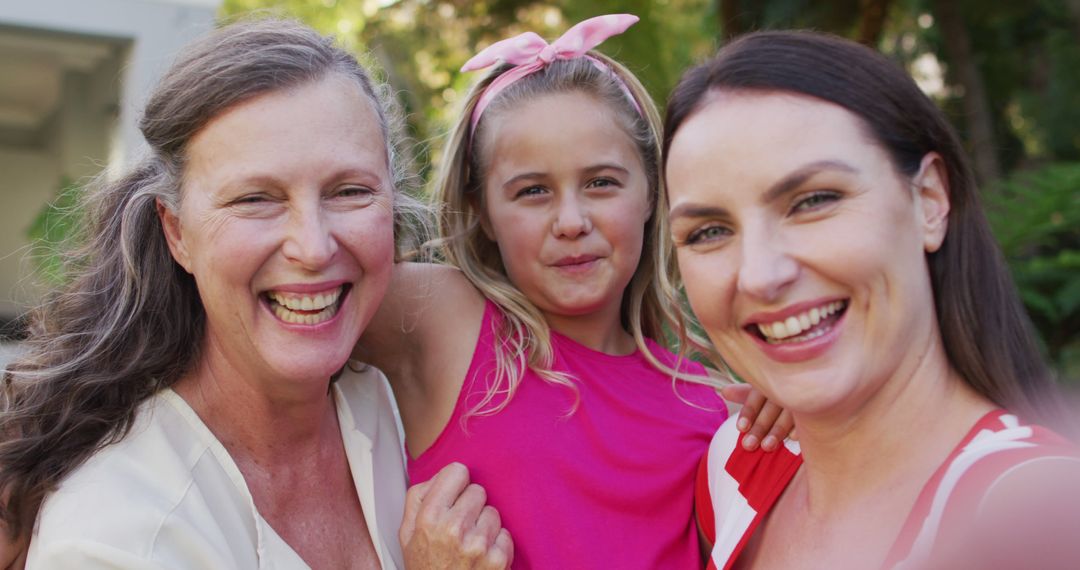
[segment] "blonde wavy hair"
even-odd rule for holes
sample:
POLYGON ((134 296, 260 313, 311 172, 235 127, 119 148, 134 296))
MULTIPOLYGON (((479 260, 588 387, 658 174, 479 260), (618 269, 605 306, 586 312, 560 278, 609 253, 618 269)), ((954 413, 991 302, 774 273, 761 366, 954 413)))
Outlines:
POLYGON ((707 343, 691 332, 692 317, 682 304, 667 301, 682 297, 671 281, 676 272, 667 219, 659 209, 667 202, 661 172, 661 120, 655 105, 637 78, 621 64, 597 52, 588 53, 604 66, 583 58, 556 60, 542 70, 517 81, 501 92, 484 111, 474 133, 470 133, 470 118, 479 98, 493 80, 513 67, 504 64, 483 77, 470 91, 449 140, 434 192, 439 238, 433 244, 436 251, 445 261, 461 270, 471 283, 500 308, 503 316, 497 335, 495 378, 489 380, 486 394, 469 411, 469 415, 491 415, 503 409, 517 390, 526 366, 548 382, 577 390, 572 376, 551 369, 554 356, 549 327, 539 309, 510 281, 503 266, 497 244, 484 235, 480 221, 485 207, 483 188, 486 126, 508 109, 520 108, 526 101, 552 94, 574 92, 590 95, 611 109, 619 125, 635 144, 645 169, 653 214, 646 223, 642 257, 622 299, 621 324, 632 335, 639 350, 653 366, 677 379, 716 385, 713 379, 679 371, 681 362, 690 348, 711 353, 707 343), (646 344, 646 338, 664 342, 666 325, 680 340, 679 360, 673 368, 662 363, 646 344))

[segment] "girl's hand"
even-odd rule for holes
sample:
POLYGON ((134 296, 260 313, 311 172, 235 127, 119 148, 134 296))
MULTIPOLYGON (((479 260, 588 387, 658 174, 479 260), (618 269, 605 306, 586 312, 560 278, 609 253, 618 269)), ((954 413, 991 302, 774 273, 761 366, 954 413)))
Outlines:
POLYGON ((439 569, 443 568, 497 570, 508 568, 513 558, 513 544, 507 530, 501 526, 501 520, 497 511, 486 503, 486 491, 478 485, 470 484, 467 467, 459 463, 450 463, 430 480, 413 486, 407 491, 403 521, 398 535, 405 557, 405 565, 408 570, 439 569))
POLYGON ((789 437, 794 439, 794 420, 789 412, 768 401, 764 395, 748 384, 730 384, 721 389, 721 395, 725 400, 742 405, 737 422, 737 430, 747 434, 741 439, 744 450, 753 451, 759 446, 766 451, 773 451, 778 449, 783 439, 789 437))

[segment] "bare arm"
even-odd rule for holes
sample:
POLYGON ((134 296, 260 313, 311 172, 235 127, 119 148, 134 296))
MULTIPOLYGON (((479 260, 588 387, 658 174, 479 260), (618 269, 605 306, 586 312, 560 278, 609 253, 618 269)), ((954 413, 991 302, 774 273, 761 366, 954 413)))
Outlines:
POLYGON ((396 265, 388 292, 353 353, 354 357, 379 368, 387 373, 395 389, 413 374, 394 374, 400 372, 415 372, 416 365, 429 357, 430 352, 460 330, 461 322, 473 313, 481 313, 483 309, 483 298, 461 273, 453 267, 435 264, 403 262, 396 265))
POLYGON ((458 269, 446 265, 415 263, 400 263, 395 266, 388 292, 353 353, 354 358, 376 366, 386 374, 400 409, 410 452, 418 454, 431 443, 449 420, 473 354, 484 309, 484 298, 458 269))

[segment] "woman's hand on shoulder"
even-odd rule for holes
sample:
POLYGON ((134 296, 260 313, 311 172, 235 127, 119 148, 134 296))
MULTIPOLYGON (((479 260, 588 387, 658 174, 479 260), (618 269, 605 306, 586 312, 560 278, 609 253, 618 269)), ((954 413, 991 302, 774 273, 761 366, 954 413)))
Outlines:
POLYGON ((513 559, 513 543, 507 530, 502 527, 499 513, 487 503, 486 491, 480 486, 470 482, 467 468, 459 463, 450 463, 430 480, 411 487, 406 495, 405 512, 399 535, 407 570, 417 570, 450 568, 501 569, 508 568, 513 559))
POLYGON ((767 399, 765 395, 749 384, 740 383, 724 386, 720 392, 726 401, 736 404, 741 404, 737 426, 738 430, 746 434, 742 439, 743 448, 748 451, 752 451, 760 447, 767 452, 777 450, 784 438, 794 438, 794 420, 790 412, 767 399))

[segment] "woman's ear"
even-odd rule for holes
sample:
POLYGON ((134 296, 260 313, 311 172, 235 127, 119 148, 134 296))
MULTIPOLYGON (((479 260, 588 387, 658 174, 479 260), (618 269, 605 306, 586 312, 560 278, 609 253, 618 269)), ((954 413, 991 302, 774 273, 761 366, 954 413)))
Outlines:
POLYGON ((916 199, 918 221, 922 227, 923 233, 924 248, 927 253, 936 252, 941 246, 947 233, 950 207, 950 199, 948 173, 942 157, 937 152, 931 152, 923 157, 918 174, 914 177, 913 182, 916 199))
POLYGON ((160 221, 172 256, 176 262, 180 265, 189 273, 191 273, 190 258, 185 244, 183 240, 183 236, 181 224, 179 218, 168 206, 163 203, 161 199, 156 199, 156 209, 160 221))

